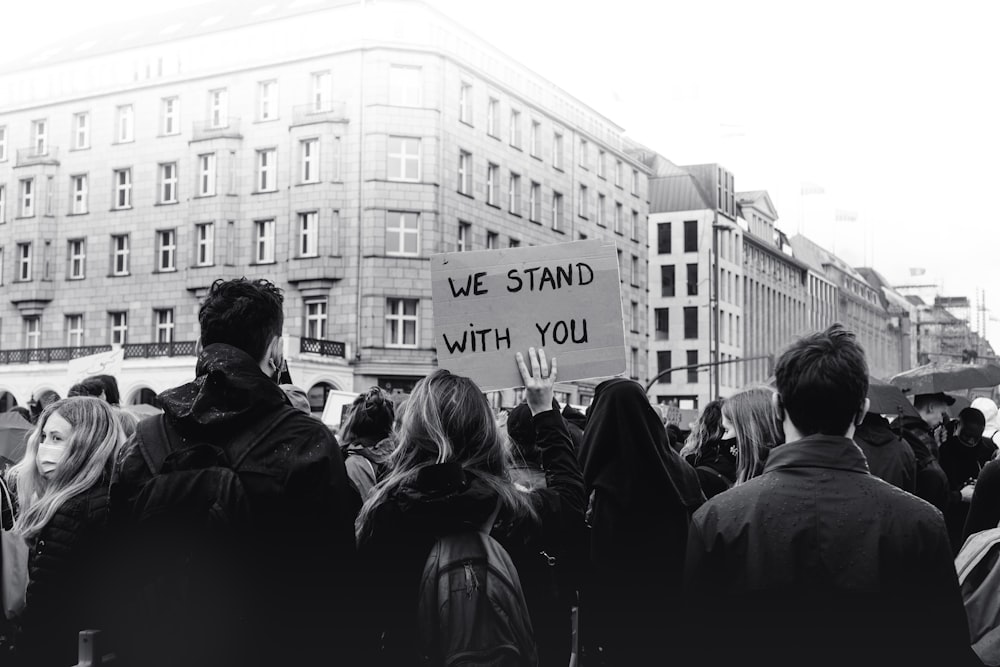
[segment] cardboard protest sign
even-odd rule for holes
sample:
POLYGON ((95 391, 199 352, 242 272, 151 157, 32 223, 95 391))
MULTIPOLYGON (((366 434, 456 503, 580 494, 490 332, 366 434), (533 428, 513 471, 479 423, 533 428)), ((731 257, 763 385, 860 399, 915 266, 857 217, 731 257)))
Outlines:
POLYGON ((522 351, 527 362, 528 347, 543 348, 558 361, 558 382, 616 375, 625 371, 625 346, 616 248, 595 239, 554 245, 432 255, 431 260, 435 342, 439 366, 454 373, 472 378, 485 391, 522 386, 514 355, 522 351))

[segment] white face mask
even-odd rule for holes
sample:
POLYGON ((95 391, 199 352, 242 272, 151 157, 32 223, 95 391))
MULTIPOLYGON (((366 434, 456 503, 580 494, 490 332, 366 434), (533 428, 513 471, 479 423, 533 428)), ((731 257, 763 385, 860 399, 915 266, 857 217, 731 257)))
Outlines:
POLYGON ((39 443, 36 459, 37 464, 40 471, 43 476, 48 477, 53 473, 65 454, 66 445, 62 444, 55 444, 39 443))

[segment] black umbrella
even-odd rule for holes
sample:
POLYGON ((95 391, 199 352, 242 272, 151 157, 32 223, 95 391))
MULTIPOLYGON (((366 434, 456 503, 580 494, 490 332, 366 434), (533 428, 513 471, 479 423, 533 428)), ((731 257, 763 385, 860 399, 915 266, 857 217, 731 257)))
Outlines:
POLYGON ((0 456, 15 462, 19 461, 24 455, 27 434, 35 427, 16 412, 0 413, 0 456))
POLYGON ((899 388, 891 384, 884 383, 873 378, 869 378, 868 398, 870 402, 869 412, 873 413, 890 415, 895 414, 903 415, 920 416, 914 407, 899 388))
POLYGON ((970 365, 945 363, 943 364, 928 364, 897 374, 890 379, 890 383, 909 395, 930 394, 976 388, 997 386, 1000 382, 1000 367, 989 365, 970 365))

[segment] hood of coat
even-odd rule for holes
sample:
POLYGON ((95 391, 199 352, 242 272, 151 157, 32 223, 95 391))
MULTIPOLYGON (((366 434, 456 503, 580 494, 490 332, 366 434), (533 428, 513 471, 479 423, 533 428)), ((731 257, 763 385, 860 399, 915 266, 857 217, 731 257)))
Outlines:
POLYGON ((282 407, 290 405, 288 398, 279 386, 262 372, 257 363, 248 354, 233 346, 217 343, 205 347, 200 354, 196 366, 196 377, 194 381, 162 392, 158 398, 165 413, 180 427, 227 428, 238 428, 282 407))
POLYGON ((885 418, 878 414, 874 413, 867 413, 861 425, 856 428, 854 436, 856 441, 862 441, 867 445, 875 447, 880 447, 888 445, 894 442, 898 439, 896 434, 892 431, 889 423, 885 418))
POLYGON ((986 432, 1000 430, 1000 412, 996 403, 991 399, 984 397, 978 397, 972 401, 971 407, 976 409, 983 413, 986 423, 986 432))

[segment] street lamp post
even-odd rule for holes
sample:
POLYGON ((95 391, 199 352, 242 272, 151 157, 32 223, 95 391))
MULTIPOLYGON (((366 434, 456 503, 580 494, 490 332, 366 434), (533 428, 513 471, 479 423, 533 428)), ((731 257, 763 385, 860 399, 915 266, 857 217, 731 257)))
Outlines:
POLYGON ((713 369, 712 384, 713 388, 712 393, 713 400, 719 399, 720 393, 720 325, 721 319, 719 299, 719 285, 721 273, 719 262, 719 247, 718 234, 719 230, 733 230, 732 224, 720 223, 716 211, 712 227, 712 257, 713 265, 711 274, 713 283, 711 299, 712 306, 711 315, 712 320, 711 325, 712 353, 713 369))

